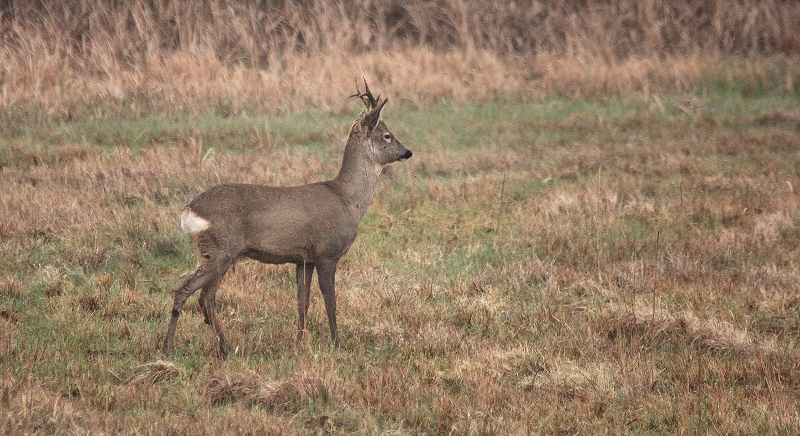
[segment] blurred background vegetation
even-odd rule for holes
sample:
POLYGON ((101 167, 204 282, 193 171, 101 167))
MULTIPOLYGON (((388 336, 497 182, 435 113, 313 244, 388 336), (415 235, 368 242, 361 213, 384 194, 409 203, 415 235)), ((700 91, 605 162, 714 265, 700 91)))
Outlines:
POLYGON ((794 1, 726 0, 642 1, 626 0, 584 1, 473 1, 467 0, 385 1, 184 1, 172 0, 128 1, 74 0, 70 1, 6 1, 0 7, 0 106, 16 113, 34 109, 60 118, 82 115, 102 105, 136 114, 147 112, 198 111, 198 107, 237 113, 249 109, 274 113, 285 110, 345 110, 342 87, 349 90, 354 77, 365 76, 422 106, 448 99, 463 101, 498 97, 536 97, 559 94, 577 97, 634 94, 645 96, 665 90, 697 92, 699 86, 730 85, 797 93, 800 4, 794 1))

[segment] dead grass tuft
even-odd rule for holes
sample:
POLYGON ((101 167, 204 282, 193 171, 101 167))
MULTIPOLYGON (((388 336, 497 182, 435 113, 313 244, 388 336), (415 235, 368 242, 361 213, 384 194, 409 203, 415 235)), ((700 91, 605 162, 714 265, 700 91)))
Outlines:
POLYGON ((255 373, 237 374, 231 374, 221 371, 216 371, 209 375, 202 394, 214 405, 219 405, 242 401, 251 404, 255 404, 274 412, 296 413, 304 403, 311 401, 326 401, 329 396, 327 384, 319 377, 303 371, 298 372, 285 379, 277 380, 268 380, 255 373))
POLYGON ((7 276, 3 275, 5 276, 0 276, 0 296, 16 297, 22 295, 23 291, 21 288, 20 283, 15 277, 11 276, 7 276))
POLYGON ((0 357, 0 362, 6 361, 13 351, 14 333, 14 325, 18 319, 18 315, 9 309, 0 308, 0 351, 3 357, 0 357))
POLYGON ((355 323, 350 327, 351 333, 357 338, 363 341, 370 342, 384 342, 399 346, 405 343, 408 336, 407 329, 398 323, 390 320, 383 320, 368 324, 363 322, 355 323))
POLYGON ((142 384, 140 383, 155 384, 159 382, 185 377, 186 371, 174 364, 167 361, 159 360, 155 362, 141 365, 135 368, 131 376, 124 380, 124 384, 142 384))
POLYGON ((778 111, 773 111, 759 116, 756 120, 757 123, 763 125, 776 125, 778 126, 782 125, 793 126, 796 130, 800 130, 800 114, 794 112, 778 111))
POLYGON ((719 319, 702 320, 693 313, 686 311, 676 314, 660 309, 638 307, 632 310, 628 308, 605 309, 598 314, 598 324, 602 326, 607 335, 613 337, 620 333, 637 335, 654 343, 666 343, 682 347, 691 346, 703 351, 724 354, 735 354, 744 356, 765 355, 778 355, 780 351, 774 341, 764 338, 755 338, 751 332, 737 328, 730 323, 719 319))
POLYGON ((620 389, 622 384, 619 371, 605 363, 595 362, 588 365, 580 365, 575 362, 567 360, 558 362, 548 362, 548 368, 544 371, 535 373, 522 379, 518 385, 523 390, 550 390, 560 397, 571 398, 578 396, 585 398, 612 398, 618 395, 625 395, 620 389))

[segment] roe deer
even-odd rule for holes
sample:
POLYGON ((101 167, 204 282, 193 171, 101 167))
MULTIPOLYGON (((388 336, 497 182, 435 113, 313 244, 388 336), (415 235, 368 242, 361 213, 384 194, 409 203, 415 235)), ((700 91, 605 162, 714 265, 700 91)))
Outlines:
POLYGON ((186 206, 181 215, 181 228, 196 241, 200 257, 199 265, 175 291, 171 317, 162 351, 165 358, 170 353, 179 316, 186 300, 200 288, 199 303, 207 323, 214 329, 222 358, 227 356, 226 343, 221 326, 214 313, 216 292, 227 270, 237 259, 248 258, 271 264, 295 263, 299 314, 297 341, 302 339, 305 331, 312 274, 316 268, 320 290, 323 294, 333 345, 339 346, 336 317, 335 275, 338 261, 349 249, 357 234, 359 223, 372 199, 383 165, 410 158, 412 154, 387 128, 380 118, 387 99, 374 98, 365 82, 365 92, 350 96, 360 98, 366 106, 350 128, 341 168, 334 180, 293 187, 278 187, 250 184, 221 184, 204 191, 186 206))

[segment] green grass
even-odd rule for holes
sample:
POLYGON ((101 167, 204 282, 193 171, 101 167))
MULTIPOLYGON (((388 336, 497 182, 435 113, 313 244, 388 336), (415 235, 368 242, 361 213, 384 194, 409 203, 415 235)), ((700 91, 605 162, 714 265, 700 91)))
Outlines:
POLYGON ((314 290, 307 342, 295 346, 296 303, 292 268, 243 263, 227 277, 218 296, 218 312, 235 352, 224 362, 214 357, 215 344, 192 297, 182 317, 172 358, 179 374, 149 384, 129 381, 139 367, 157 360, 174 288, 196 261, 191 241, 179 231, 176 218, 184 204, 203 189, 221 181, 256 181, 290 185, 334 177, 339 166, 345 135, 355 114, 230 115, 217 111, 188 115, 104 116, 55 121, 43 115, 4 122, 0 137, 0 179, 4 188, 0 232, 0 404, 5 411, 0 426, 6 433, 188 432, 205 433, 240 431, 393 433, 792 433, 800 429, 795 413, 800 385, 798 245, 800 170, 800 102, 795 95, 711 87, 696 95, 663 96, 659 104, 634 98, 506 100, 416 108, 400 103, 383 116, 397 137, 415 153, 409 162, 394 164, 383 179, 354 246, 340 264, 338 280, 342 350, 332 350, 320 296, 314 290))

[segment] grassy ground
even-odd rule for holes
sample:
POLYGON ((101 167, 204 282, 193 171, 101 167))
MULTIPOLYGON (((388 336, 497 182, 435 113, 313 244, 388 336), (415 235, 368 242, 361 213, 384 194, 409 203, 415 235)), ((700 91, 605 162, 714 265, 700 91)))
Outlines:
POLYGON ((357 111, 295 112, 272 116, 219 111, 176 113, 97 113, 68 118, 22 111, 5 115, 0 141, 0 433, 430 433, 745 433, 795 434, 800 430, 797 405, 800 400, 800 276, 800 100, 795 93, 727 83, 658 97, 495 99, 482 103, 442 103, 423 108, 395 94, 384 116, 389 127, 414 153, 413 159, 388 168, 352 249, 340 264, 338 280, 341 350, 331 349, 321 297, 313 292, 308 341, 295 347, 295 294, 291 267, 243 263, 226 277, 218 296, 218 312, 235 352, 225 362, 214 358, 215 343, 192 298, 184 311, 170 362, 158 362, 158 347, 165 333, 173 288, 196 261, 193 248, 176 224, 181 207, 204 188, 224 180, 290 185, 334 177, 340 162, 344 136, 357 111))

